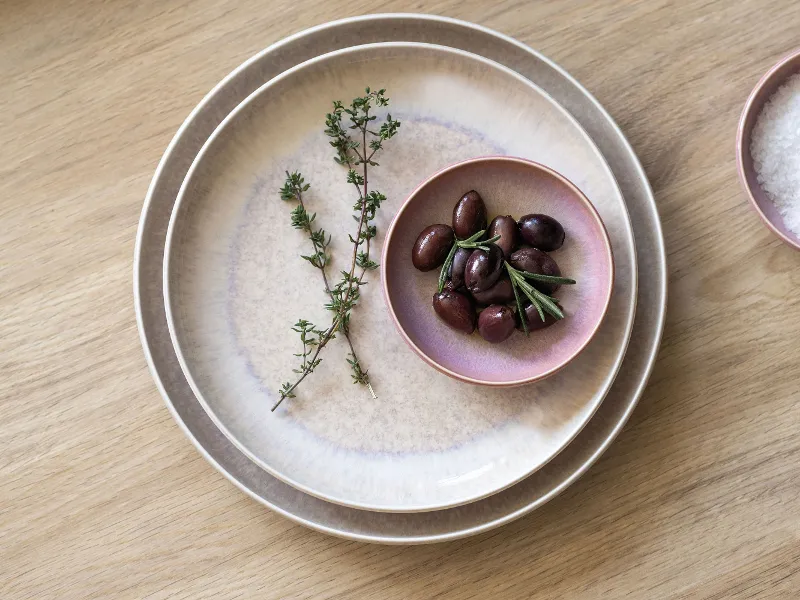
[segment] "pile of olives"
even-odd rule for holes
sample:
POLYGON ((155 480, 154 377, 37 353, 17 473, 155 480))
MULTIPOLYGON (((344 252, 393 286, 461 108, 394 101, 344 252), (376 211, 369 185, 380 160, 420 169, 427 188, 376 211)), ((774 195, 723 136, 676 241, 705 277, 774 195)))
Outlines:
MULTIPOLYGON (((443 321, 456 330, 470 334, 476 329, 487 342, 496 343, 506 340, 515 330, 524 328, 517 307, 513 284, 505 267, 505 262, 518 271, 561 278, 561 272, 555 260, 547 253, 561 248, 565 239, 564 229, 557 220, 545 214, 528 214, 517 220, 508 215, 495 217, 487 226, 487 212, 485 204, 479 193, 473 190, 463 195, 453 209, 452 226, 437 224, 426 227, 419 235, 412 249, 412 263, 419 271, 431 271, 443 265, 458 241, 470 241, 479 248, 456 247, 442 290, 433 295, 433 309, 443 321), (479 232, 486 232, 478 238, 479 232)), ((559 320, 548 312, 543 320, 538 309, 527 300, 522 306, 528 331, 542 330, 559 320)), ((544 294, 551 295, 561 286, 555 283, 533 280, 528 283, 544 294)))

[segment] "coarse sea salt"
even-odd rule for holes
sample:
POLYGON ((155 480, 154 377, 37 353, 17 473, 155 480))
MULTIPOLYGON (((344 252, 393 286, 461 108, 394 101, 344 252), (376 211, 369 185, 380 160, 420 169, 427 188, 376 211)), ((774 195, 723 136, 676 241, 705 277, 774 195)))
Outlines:
POLYGON ((750 151, 753 159, 758 181, 783 218, 786 227, 800 237, 800 73, 791 77, 773 95, 765 105, 756 122, 752 134, 750 151))

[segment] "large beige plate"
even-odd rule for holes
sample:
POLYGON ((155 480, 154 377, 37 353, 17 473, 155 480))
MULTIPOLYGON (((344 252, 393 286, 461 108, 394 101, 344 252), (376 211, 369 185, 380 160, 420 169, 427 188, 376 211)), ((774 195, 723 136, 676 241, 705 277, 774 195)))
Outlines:
POLYGON ((464 537, 502 525, 539 507, 575 481, 604 451, 623 426, 641 394, 653 364, 663 328, 666 296, 666 270, 663 241, 655 204, 644 173, 621 132, 597 102, 579 84, 553 63, 512 39, 474 25, 438 17, 411 15, 378 15, 335 22, 297 34, 260 53, 231 74, 209 94, 184 123, 162 159, 145 202, 137 242, 135 272, 135 300, 144 350, 157 384, 175 418, 203 455, 236 485, 257 500, 290 519, 320 531, 352 539, 390 543, 424 543, 464 537), (314 56, 351 44, 403 40, 444 44, 476 52, 509 66, 541 86, 572 113, 595 140, 608 161, 624 193, 636 235, 640 279, 638 309, 628 355, 610 393, 594 417, 569 447, 537 473, 503 492, 467 506, 424 514, 392 514, 364 512, 327 503, 301 492, 265 473, 236 449, 214 425, 191 393, 170 343, 164 309, 161 282, 161 265, 167 224, 179 187, 196 153, 220 121, 248 94, 278 73, 314 56))
MULTIPOLYGON (((273 78, 227 116, 198 154, 180 190, 166 241, 164 280, 167 319, 184 375, 216 425, 240 450, 269 473, 310 494, 354 508, 392 512, 438 511, 480 499, 520 481, 560 452, 586 424, 608 392, 624 357, 635 313, 636 271, 633 236, 624 200, 605 160, 579 124, 544 92, 512 70, 471 53, 437 45, 397 42, 352 47, 317 57, 273 78), (543 163, 567 177, 589 197, 605 223, 613 251, 616 273, 609 310, 596 336, 576 359, 546 380, 514 389, 490 389, 461 382, 430 369, 409 349, 395 329, 377 284, 363 287, 351 329, 356 347, 368 366, 377 399, 351 381, 346 360, 349 346, 341 340, 328 346, 322 363, 291 399, 273 413, 278 388, 297 366, 297 335, 291 327, 301 317, 319 324, 330 318, 318 272, 299 258, 307 249, 307 240, 289 225, 289 206, 278 195, 287 170, 301 170, 313 187, 304 196, 317 224, 333 236, 331 273, 346 269, 341 244, 352 232, 352 191, 322 129, 331 99, 351 98, 363 92, 365 82, 389 90, 391 105, 387 110, 402 121, 400 132, 378 159, 381 167, 370 170, 370 182, 388 196, 376 219, 375 255, 379 257, 387 225, 422 178, 460 160, 491 154, 519 156, 543 163)), ((562 268, 580 282, 561 296, 571 324, 579 321, 592 285, 575 252, 561 251, 557 256, 562 268)), ((487 349, 477 335, 467 340, 445 330, 439 336, 448 343, 487 349)), ((481 191, 492 215, 509 211, 507 200, 481 191)), ((569 246, 576 238, 574 215, 548 211, 566 224, 569 246)), ((515 351, 512 341, 489 349, 488 358, 515 351)), ((437 277, 428 277, 431 300, 437 277)), ((524 349, 536 340, 516 339, 524 349)), ((501 362, 511 370, 514 360, 507 356, 501 362)))

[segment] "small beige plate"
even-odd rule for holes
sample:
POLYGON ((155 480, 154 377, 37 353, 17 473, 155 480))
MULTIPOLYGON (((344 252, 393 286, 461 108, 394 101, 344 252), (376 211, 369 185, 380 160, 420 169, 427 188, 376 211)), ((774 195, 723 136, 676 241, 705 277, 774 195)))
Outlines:
MULTIPOLYGON (((183 371, 203 406, 224 434, 261 467, 301 490, 333 502, 364 509, 399 512, 435 510, 470 502, 512 485, 549 461, 578 433, 602 401, 620 365, 631 330, 636 293, 633 239, 625 205, 605 160, 574 119, 541 90, 511 70, 474 55, 444 47, 401 43, 348 48, 304 63, 266 83, 228 116, 204 146, 182 186, 167 236, 164 279, 168 323, 183 371), (300 169, 313 185, 307 199, 319 222, 340 241, 351 227, 352 194, 321 130, 330 99, 350 99, 368 85, 386 88, 392 99, 391 112, 404 123, 370 180, 389 197, 377 226, 382 232, 406 196, 425 175, 452 162, 483 154, 510 154, 536 160, 563 173, 591 198, 608 228, 618 272, 611 307, 596 340, 569 367, 543 383, 513 390, 484 390, 430 372, 407 348, 392 326, 377 284, 367 288, 352 332, 372 375, 378 401, 349 381, 344 343, 327 348, 324 362, 285 409, 270 413, 279 384, 292 376, 298 341, 290 326, 300 317, 322 324, 327 318, 319 275, 298 257, 307 250, 305 238, 289 226, 289 208, 276 194, 285 170, 300 169)), ((337 244, 333 255, 340 258, 347 251, 337 244)))

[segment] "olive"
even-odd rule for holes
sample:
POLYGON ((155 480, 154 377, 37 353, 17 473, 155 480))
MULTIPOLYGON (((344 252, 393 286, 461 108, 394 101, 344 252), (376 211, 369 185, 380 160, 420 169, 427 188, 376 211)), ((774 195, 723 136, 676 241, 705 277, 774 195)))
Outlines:
MULTIPOLYGON (((553 276, 561 276, 561 272, 556 262, 547 254, 535 248, 523 248, 513 253, 510 258, 510 262, 511 266, 519 270, 526 271, 532 273, 553 276)), ((555 292, 561 286, 557 284, 546 283, 533 280, 528 280, 531 284, 542 292, 549 295, 555 292)))
MULTIPOLYGON (((545 319, 543 322, 537 309, 531 304, 530 304, 525 307, 524 311, 527 324, 529 331, 537 331, 548 327, 559 321, 554 316, 544 310, 545 319)), ((517 327, 519 330, 523 330, 521 322, 518 318, 517 327)))
POLYGON ((516 324, 516 320, 514 315, 514 311, 507 306, 498 304, 493 304, 482 311, 478 319, 478 330, 481 336, 487 341, 491 343, 498 343, 507 339, 514 331, 516 324))
POLYGON ((519 230, 523 239, 530 245, 543 251, 552 251, 561 248, 564 242, 565 234, 563 227, 558 221, 548 215, 540 214, 530 214, 522 217, 519 221, 519 230))
POLYGON ((445 224, 435 224, 427 227, 420 233, 412 249, 412 263, 419 271, 430 271, 443 264, 455 241, 453 229, 445 224))
POLYGON ((472 302, 467 295, 453 291, 443 291, 433 296, 433 308, 437 315, 446 323, 453 328, 464 333, 470 334, 475 330, 476 313, 472 302))
POLYGON ((487 236, 491 238, 499 234, 501 238, 495 242, 501 249, 507 259, 518 247, 520 242, 520 235, 517 223, 512 217, 508 216, 498 216, 493 219, 488 229, 487 236))
POLYGON ((473 251, 472 249, 458 248, 455 253, 450 267, 449 276, 453 283, 454 289, 458 289, 464 285, 464 275, 466 264, 473 251))
POLYGON ((510 279, 506 276, 502 276, 491 288, 481 292, 472 292, 472 295, 477 302, 484 305, 504 303, 514 301, 515 297, 510 279))
POLYGON ((465 283, 470 292, 479 292, 487 290, 495 284, 502 274, 503 266, 503 253, 497 245, 493 244, 489 244, 489 251, 477 250, 472 253, 466 263, 464 277, 465 283))
POLYGON ((482 230, 485 230, 487 225, 487 214, 485 205, 481 197, 476 191, 473 190, 466 193, 458 202, 454 208, 452 222, 456 237, 460 239, 464 239, 468 238, 482 230))

